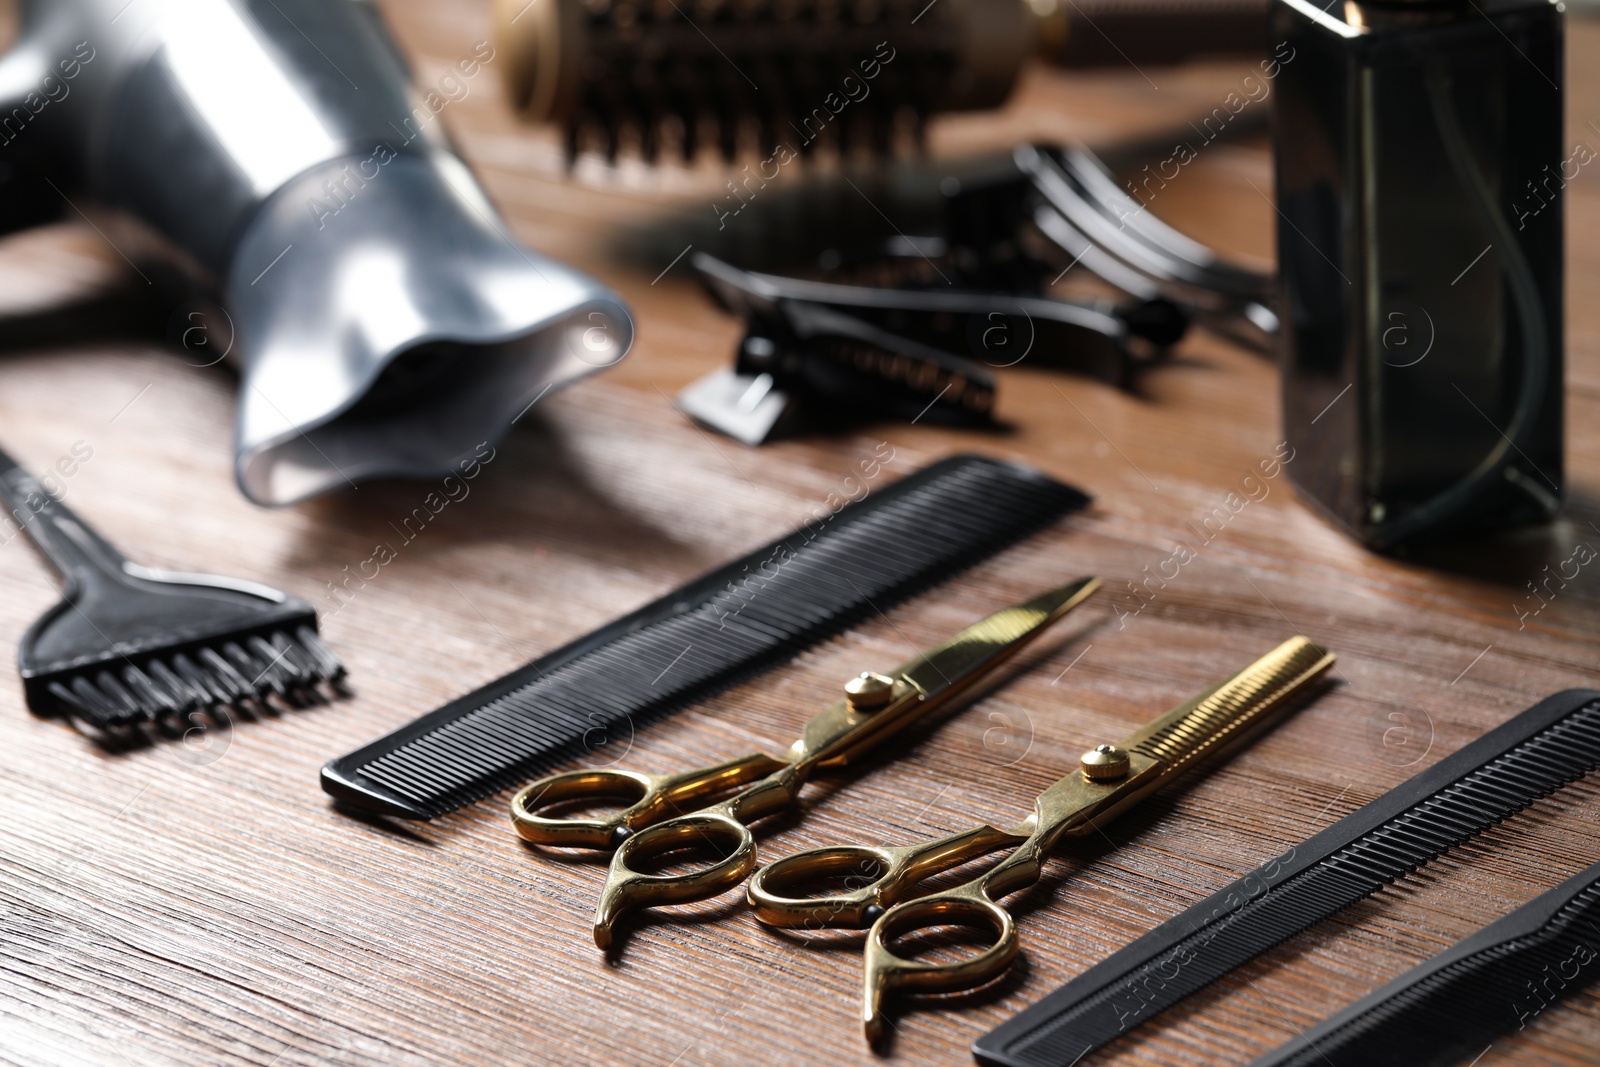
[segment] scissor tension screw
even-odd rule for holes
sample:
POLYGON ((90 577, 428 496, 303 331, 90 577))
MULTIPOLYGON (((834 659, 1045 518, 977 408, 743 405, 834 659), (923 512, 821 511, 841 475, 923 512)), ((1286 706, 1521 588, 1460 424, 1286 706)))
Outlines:
POLYGON ((887 705, 893 697, 894 680, 888 676, 874 672, 866 671, 851 679, 844 686, 846 697, 852 710, 864 712, 877 710, 887 705))
POLYGON ((1130 763, 1129 756, 1125 750, 1110 744, 1101 744, 1082 755, 1080 761, 1085 778, 1095 781, 1106 781, 1120 779, 1128 774, 1130 763))

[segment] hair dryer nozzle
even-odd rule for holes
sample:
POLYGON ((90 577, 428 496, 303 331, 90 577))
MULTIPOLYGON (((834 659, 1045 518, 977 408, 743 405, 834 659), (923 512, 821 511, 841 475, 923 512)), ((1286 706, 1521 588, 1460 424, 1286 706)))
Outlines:
MULTIPOLYGON (((502 433, 544 392, 621 359, 632 341, 632 325, 619 297, 577 271, 528 251, 512 237, 435 120, 438 110, 416 89, 373 4, 351 0, 139 0, 22 0, 20 40, 0 61, 1 163, 0 233, 59 215, 64 195, 110 209, 153 255, 173 260, 208 290, 221 289, 233 329, 228 353, 242 368, 235 475, 247 497, 279 506, 376 476, 441 476, 502 433)), ((454 68, 467 80, 495 59, 493 46, 481 41, 454 68)))
POLYGON ((228 273, 227 289, 242 366, 236 473, 242 492, 259 504, 282 505, 376 476, 438 477, 500 435, 548 391, 620 360, 632 342, 632 323, 620 299, 573 269, 528 251, 510 236, 464 166, 452 156, 399 154, 380 150, 369 156, 331 161, 287 183, 257 214, 237 247, 228 273))

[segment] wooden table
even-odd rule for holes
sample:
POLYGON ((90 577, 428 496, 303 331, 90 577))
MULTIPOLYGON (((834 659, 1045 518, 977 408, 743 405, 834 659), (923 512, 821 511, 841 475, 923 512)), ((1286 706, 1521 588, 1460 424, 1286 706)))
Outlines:
MULTIPOLYGON (((1097 959, 1554 690, 1594 683, 1600 577, 1586 571, 1523 628, 1514 610, 1542 566, 1600 537, 1600 252, 1600 180, 1586 170, 1569 188, 1569 510, 1562 522, 1501 547, 1422 562, 1372 556, 1313 516, 1280 476, 1136 615, 1128 588, 1280 442, 1271 362, 1199 334, 1135 396, 1086 379, 1024 368, 1003 372, 999 410, 1011 432, 985 435, 898 424, 750 450, 692 427, 667 399, 691 379, 727 362, 738 332, 670 258, 705 227, 722 178, 712 166, 658 173, 589 163, 564 176, 553 134, 519 128, 503 110, 493 62, 444 119, 523 239, 616 285, 635 309, 640 339, 624 365, 544 401, 498 449, 485 474, 325 626, 352 673, 354 699, 117 755, 25 710, 15 679, 0 687, 0 1061, 31 1064, 872 1063, 855 1025, 859 966, 852 938, 774 937, 732 895, 631 927, 620 963, 603 963, 587 932, 603 867, 536 854, 510 835, 503 796, 427 825, 385 826, 336 813, 316 784, 321 763, 797 524, 884 441, 895 451, 884 482, 959 449, 1021 458, 1094 494, 1093 509, 743 688, 642 731, 610 761, 667 770, 785 742, 850 673, 882 665, 1039 586, 1094 572, 1109 583, 1099 602, 1026 659, 1030 668, 980 703, 931 727, 858 782, 812 786, 804 819, 766 830, 764 855, 847 839, 901 843, 984 819, 1014 820, 1089 742, 1117 736, 1298 630, 1340 653, 1335 687, 1193 789, 1160 797, 1052 863, 1040 885, 1017 896, 1026 956, 996 987, 943 1005, 900 1005, 890 1062, 967 1063, 969 1041, 1097 959)), ((83 441, 94 454, 66 484, 67 500, 146 563, 257 578, 317 600, 428 492, 425 484, 373 484, 290 510, 262 511, 244 502, 231 481, 232 382, 153 343, 72 341, 10 350, 0 365, 5 447, 38 469, 83 441)), ((1089 1061, 1096 1064, 1231 1063, 1261 1052, 1600 857, 1600 787, 1586 780, 1278 949, 1089 1061)), ((1032 77, 1005 113, 942 123, 933 137, 941 161, 1031 137, 1111 142, 1163 130, 1214 106, 1245 71, 1229 65, 1032 77)), ((1162 195, 1157 212, 1233 255, 1266 263, 1273 223, 1265 146, 1212 145, 1162 195)), ((90 230, 64 226, 12 239, 0 252, 7 313, 118 281, 122 264, 90 230)), ((1478 1064, 1592 1063, 1600 1040, 1600 994, 1590 991, 1491 1046, 1478 1064)), ((489 33, 479 4, 394 0, 382 3, 426 82, 489 33)), ((20 536, 0 546, 0 614, 12 639, 54 599, 52 577, 20 536)), ((1600 32, 1573 21, 1569 139, 1600 143, 1600 32)))

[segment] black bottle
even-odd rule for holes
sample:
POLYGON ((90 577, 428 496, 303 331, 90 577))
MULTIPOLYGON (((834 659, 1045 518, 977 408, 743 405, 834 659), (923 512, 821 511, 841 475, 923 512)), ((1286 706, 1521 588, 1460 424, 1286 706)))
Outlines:
POLYGON ((1562 491, 1563 188, 1596 154, 1587 144, 1563 147, 1563 16, 1560 4, 1530 0, 1420 0, 1323 6, 1322 0, 1272 0, 1271 25, 1280 60, 1274 108, 1284 432, 1295 453, 1288 470, 1305 495, 1358 538, 1376 548, 1548 521, 1560 507, 1562 491))

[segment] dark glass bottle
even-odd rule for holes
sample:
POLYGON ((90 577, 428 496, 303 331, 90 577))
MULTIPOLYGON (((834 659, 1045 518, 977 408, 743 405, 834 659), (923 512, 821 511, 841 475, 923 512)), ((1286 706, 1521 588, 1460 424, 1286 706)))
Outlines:
POLYGON ((1561 190, 1596 155, 1586 144, 1563 148, 1563 16, 1560 4, 1523 0, 1321 4, 1321 0, 1273 0, 1271 22, 1280 61, 1274 107, 1284 431, 1295 452, 1289 470, 1304 494, 1362 541, 1384 550, 1410 542, 1548 521, 1559 509, 1562 492, 1563 211, 1561 190))

